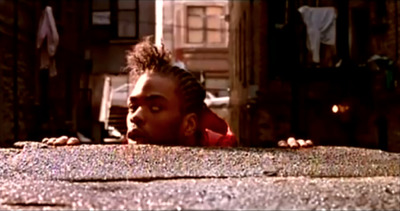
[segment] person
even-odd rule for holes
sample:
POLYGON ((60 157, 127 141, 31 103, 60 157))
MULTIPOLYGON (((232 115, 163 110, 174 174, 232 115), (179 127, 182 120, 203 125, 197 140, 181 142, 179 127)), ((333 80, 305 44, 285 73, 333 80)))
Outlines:
MULTIPOLYGON (((127 132, 122 143, 193 146, 212 146, 233 147, 238 145, 237 139, 226 122, 205 105, 204 101, 205 97, 205 90, 192 73, 182 68, 172 64, 172 55, 163 45, 159 46, 155 45, 151 37, 145 37, 142 41, 135 45, 126 53, 127 65, 131 81, 134 86, 128 98, 128 113, 126 118, 127 132)), ((64 136, 57 138, 43 139, 44 143, 60 145, 69 144, 76 144, 80 142, 77 138, 64 136)))
MULTIPOLYGON (((123 143, 149 144, 175 146, 208 146, 231 147, 239 146, 235 135, 232 132, 228 124, 208 107, 204 104, 205 94, 205 89, 195 77, 192 73, 176 65, 172 65, 172 55, 163 45, 159 46, 155 45, 151 37, 145 37, 142 41, 135 45, 126 53, 127 66, 130 76, 130 80, 134 86, 127 100, 128 112, 126 119, 127 131, 123 143)), ((43 139, 44 143, 56 145, 67 145, 78 144, 81 142, 78 138, 63 136, 58 138, 43 139)))

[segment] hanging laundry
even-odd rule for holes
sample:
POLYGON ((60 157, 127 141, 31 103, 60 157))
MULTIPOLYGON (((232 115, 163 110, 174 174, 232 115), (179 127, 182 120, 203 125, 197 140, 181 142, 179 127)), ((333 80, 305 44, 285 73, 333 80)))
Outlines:
POLYGON ((59 35, 57 31, 56 24, 53 15, 51 6, 47 6, 43 11, 39 22, 39 26, 37 34, 36 46, 40 51, 40 69, 49 69, 49 77, 53 77, 57 75, 57 71, 56 66, 55 59, 54 57, 58 46, 59 40, 59 35), (47 38, 47 42, 43 41, 47 38))
POLYGON ((328 45, 335 45, 336 39, 336 12, 334 7, 311 7, 304 5, 306 6, 301 6, 298 10, 302 16, 304 22, 307 28, 307 48, 312 52, 312 58, 313 62, 318 63, 320 62, 320 44, 322 43, 328 45))

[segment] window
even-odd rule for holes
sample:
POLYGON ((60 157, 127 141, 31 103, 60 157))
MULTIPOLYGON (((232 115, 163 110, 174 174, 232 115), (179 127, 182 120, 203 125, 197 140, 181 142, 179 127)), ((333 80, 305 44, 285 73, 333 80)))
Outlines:
POLYGON ((92 5, 92 24, 95 25, 107 25, 111 24, 110 13, 110 4, 108 0, 93 0, 92 5))
POLYGON ((92 0, 92 26, 108 26, 113 32, 113 37, 120 38, 133 38, 137 37, 137 32, 138 22, 137 24, 138 16, 137 8, 138 6, 138 0, 92 0))
POLYGON ((136 33, 137 21, 137 15, 136 8, 137 1, 135 0, 118 0, 117 20, 118 26, 118 37, 136 37, 137 31, 136 33))
POLYGON ((224 39, 225 31, 224 14, 223 7, 217 6, 189 6, 187 9, 187 43, 222 43, 226 40, 224 39))

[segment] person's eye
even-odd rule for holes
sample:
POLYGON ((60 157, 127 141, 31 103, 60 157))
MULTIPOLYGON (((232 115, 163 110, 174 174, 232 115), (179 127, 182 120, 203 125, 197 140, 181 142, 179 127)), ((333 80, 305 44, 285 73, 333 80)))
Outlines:
POLYGON ((132 103, 130 103, 129 102, 128 107, 129 112, 135 112, 137 110, 138 106, 132 103))
POLYGON ((155 112, 153 113, 160 112, 162 109, 162 107, 157 105, 151 105, 150 108, 151 112, 155 112))

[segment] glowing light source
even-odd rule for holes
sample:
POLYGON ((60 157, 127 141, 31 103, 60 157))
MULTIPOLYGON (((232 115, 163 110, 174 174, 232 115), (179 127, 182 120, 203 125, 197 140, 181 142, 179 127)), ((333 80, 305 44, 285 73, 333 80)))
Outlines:
POLYGON ((337 113, 339 109, 337 105, 333 105, 332 107, 332 111, 333 113, 337 113))
POLYGON ((344 113, 346 112, 351 108, 347 105, 340 105, 342 104, 336 105, 336 104, 332 106, 332 112, 334 113, 338 113, 338 112, 340 113, 344 113))

